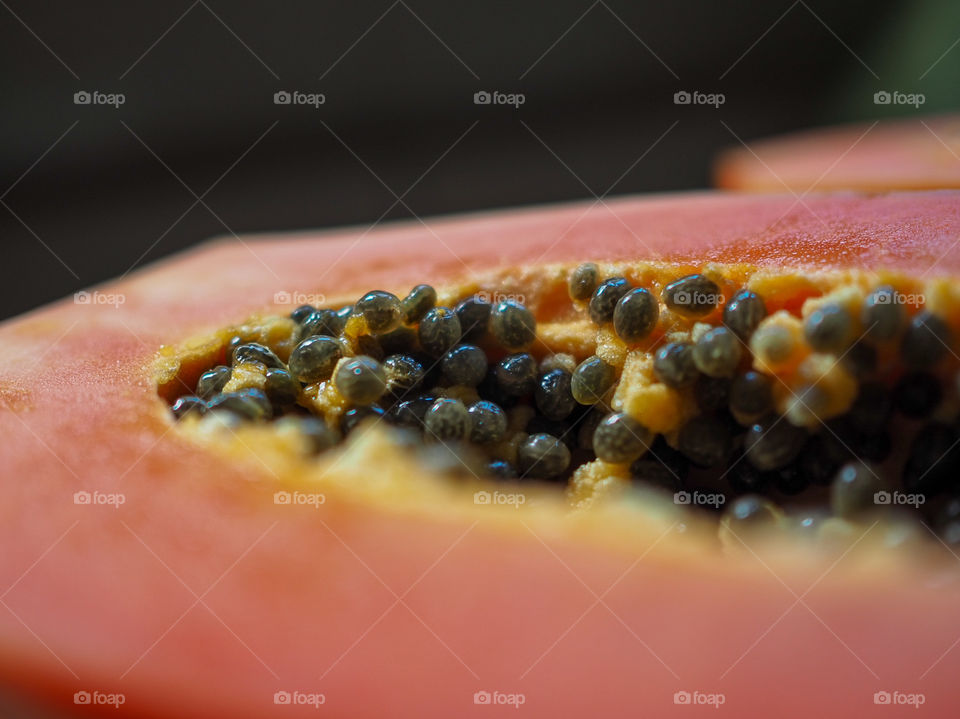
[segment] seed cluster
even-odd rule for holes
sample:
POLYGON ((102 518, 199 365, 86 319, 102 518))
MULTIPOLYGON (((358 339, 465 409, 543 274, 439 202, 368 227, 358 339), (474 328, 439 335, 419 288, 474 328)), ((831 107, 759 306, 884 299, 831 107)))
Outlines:
POLYGON ((635 482, 676 492, 706 490, 729 497, 724 520, 733 529, 783 515, 777 504, 795 500, 826 508, 823 515, 850 518, 875 510, 884 493, 910 492, 932 499, 922 511, 944 532, 951 531, 960 544, 960 417, 946 408, 957 393, 943 371, 954 340, 949 324, 926 308, 910 314, 890 286, 875 287, 857 309, 838 301, 824 301, 794 326, 773 320, 763 296, 744 288, 726 298, 717 283, 701 273, 679 277, 657 291, 618 276, 604 278, 597 264, 585 263, 568 274, 568 292, 573 305, 599 328, 608 327, 625 345, 651 353, 652 380, 689 399, 687 417, 676 431, 660 436, 626 412, 611 409, 620 371, 599 354, 579 358, 539 351, 534 313, 515 299, 490 303, 483 294, 468 297, 451 307, 438 306, 435 288, 419 284, 404 298, 374 290, 341 309, 302 306, 292 311, 295 344, 286 363, 270 347, 236 337, 227 344, 226 362, 201 373, 193 394, 178 398, 171 408, 176 419, 215 413, 235 421, 273 421, 299 430, 316 452, 330 449, 366 420, 375 420, 419 434, 425 444, 447 447, 446 466, 496 478, 566 481, 577 468, 594 460, 628 466, 635 482), (820 417, 835 399, 833 385, 812 380, 790 390, 779 377, 759 369, 791 361, 799 350, 833 356, 857 387, 848 410, 820 417), (343 399, 344 409, 334 417, 318 417, 304 399, 305 388, 320 383, 343 399), (239 366, 260 368, 264 380, 260 386, 225 392, 239 366))

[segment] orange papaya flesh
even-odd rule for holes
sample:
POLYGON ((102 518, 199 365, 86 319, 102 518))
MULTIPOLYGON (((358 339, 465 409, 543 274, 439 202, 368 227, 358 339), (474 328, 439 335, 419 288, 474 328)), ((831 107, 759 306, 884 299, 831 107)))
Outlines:
POLYGON ((714 185, 720 188, 756 192, 796 192, 850 190, 873 191, 906 190, 928 190, 960 187, 960 119, 955 114, 883 121, 872 123, 814 129, 751 142, 748 147, 734 147, 722 153, 714 163, 714 185))
MULTIPOLYGON (((899 551, 885 523, 835 526, 833 538, 812 546, 778 534, 735 534, 732 552, 721 551, 714 523, 639 492, 573 511, 557 487, 443 478, 377 431, 364 432, 331 458, 306 461, 268 426, 240 426, 226 433, 173 423, 167 403, 223 350, 224 327, 269 325, 276 292, 322 293, 333 303, 377 287, 400 293, 420 281, 433 282, 448 300, 475 291, 527 292, 540 322, 562 340, 570 304, 558 289, 577 262, 651 272, 651 282, 719 265, 722 276, 785 282, 783 307, 799 313, 807 297, 861 279, 909 283, 936 297, 943 317, 953 323, 951 284, 959 266, 960 209, 955 192, 808 198, 809 209, 793 207, 790 198, 675 196, 487 215, 316 237, 216 243, 94 292, 89 304, 62 303, 7 323, 0 331, 4 482, 0 674, 8 684, 41 700, 72 707, 76 691, 123 694, 122 712, 136 716, 311 716, 315 706, 282 702, 323 695, 323 710, 336 716, 457 715, 490 710, 474 703, 512 701, 535 713, 667 713, 685 701, 719 703, 726 714, 846 715, 885 699, 922 701, 935 713, 955 706, 956 572, 930 544, 899 551), (295 506, 274 501, 277 490, 323 498, 295 506), (512 503, 475 504, 474 491, 523 498, 512 503), (95 298, 123 297, 112 307, 95 298)), ((595 340, 574 332, 565 348, 586 352, 595 340)))

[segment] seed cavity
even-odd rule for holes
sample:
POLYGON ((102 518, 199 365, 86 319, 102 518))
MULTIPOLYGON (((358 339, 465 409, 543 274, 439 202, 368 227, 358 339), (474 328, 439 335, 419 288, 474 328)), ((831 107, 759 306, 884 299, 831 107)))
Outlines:
POLYGON ((703 509, 716 513, 724 546, 753 528, 788 527, 819 538, 886 511, 878 497, 897 492, 926 498, 912 508, 951 546, 960 547, 960 381, 951 325, 929 307, 909 310, 893 285, 873 284, 865 298, 859 286, 834 288, 804 313, 775 297, 741 287, 710 320, 724 299, 718 284, 701 273, 678 278, 662 288, 655 278, 646 287, 620 276, 603 278, 596 263, 585 263, 559 277, 530 307, 518 300, 487 301, 502 295, 441 293, 451 306, 437 306, 438 290, 420 283, 402 297, 376 289, 340 309, 301 304, 286 318, 269 318, 220 333, 221 348, 204 369, 191 366, 192 385, 170 401, 170 413, 187 428, 199 423, 234 430, 248 424, 299 437, 305 457, 339 450, 357 428, 377 422, 428 469, 463 478, 475 475, 505 481, 542 480, 577 487, 578 477, 610 475, 657 493, 727 498, 703 509), (593 325, 596 340, 572 338, 564 322, 593 325))

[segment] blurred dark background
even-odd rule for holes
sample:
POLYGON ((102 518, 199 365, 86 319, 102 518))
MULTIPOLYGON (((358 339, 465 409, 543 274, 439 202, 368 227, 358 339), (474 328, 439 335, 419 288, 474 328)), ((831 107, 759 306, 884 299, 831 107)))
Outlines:
POLYGON ((593 0, 446 2, 415 0, 371 2, 59 2, 0 0, 0 42, 3 109, 0 157, 0 314, 10 316, 143 265, 214 235, 355 224, 460 211, 638 192, 679 190, 709 186, 709 160, 723 147, 811 125, 860 120, 916 109, 873 105, 872 94, 882 88, 925 93, 924 113, 953 109, 957 100, 953 85, 960 69, 960 5, 943 0, 911 3, 810 0, 732 0, 728 2, 593 0), (673 104, 678 90, 725 94, 720 108, 673 104), (521 107, 474 104, 474 92, 524 93, 521 107), (326 102, 318 106, 274 104, 275 92, 323 93, 326 102), (125 95, 122 106, 74 103, 79 91, 125 95))

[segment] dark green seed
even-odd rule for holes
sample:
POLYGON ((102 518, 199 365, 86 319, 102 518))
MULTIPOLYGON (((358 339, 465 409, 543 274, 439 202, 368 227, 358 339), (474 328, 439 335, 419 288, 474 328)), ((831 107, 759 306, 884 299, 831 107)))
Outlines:
POLYGON ((475 345, 464 344, 455 347, 445 354, 441 362, 441 369, 446 379, 452 384, 472 387, 478 385, 486 375, 488 364, 486 353, 475 345))
POLYGON ((499 382, 498 376, 499 364, 489 367, 487 374, 478 386, 477 391, 480 397, 494 402, 504 408, 508 408, 512 407, 518 403, 519 398, 509 394, 504 391, 499 382))
POLYGON ((299 382, 285 369, 271 368, 266 371, 264 391, 274 406, 282 408, 294 404, 298 398, 301 388, 299 382))
POLYGON ((492 306, 487 300, 481 297, 474 295, 463 300, 454 308, 460 323, 464 339, 470 342, 476 342, 480 340, 486 335, 488 323, 492 306))
POLYGON ((852 325, 852 319, 849 312, 845 308, 835 304, 827 304, 813 311, 804 322, 804 334, 807 342, 816 352, 825 352, 840 353, 847 347, 851 339, 852 325))
POLYGON ((380 407, 376 405, 353 407, 342 414, 340 420, 341 432, 346 436, 363 421, 367 419, 371 419, 376 421, 385 416, 384 410, 380 407))
POLYGON ((763 420, 754 424, 749 428, 744 440, 744 444, 748 460, 757 468, 764 471, 778 469, 787 465, 797 457, 807 440, 807 431, 795 426, 785 419, 774 416, 769 416, 763 420))
POLYGON ((733 449, 733 439, 730 431, 725 423, 709 415, 700 415, 689 420, 681 429, 678 442, 681 452, 697 466, 706 468, 724 465, 733 449))
POLYGON ((843 366, 856 378, 861 380, 871 375, 876 371, 877 363, 877 349, 865 340, 861 339, 854 342, 846 351, 842 357, 843 366))
POLYGON ((488 464, 488 474, 499 479, 516 479, 518 475, 516 468, 507 461, 499 460, 494 460, 488 464))
POLYGON ((616 307, 621 298, 631 290, 632 286, 628 280, 622 277, 615 277, 603 281, 595 290, 590 300, 588 310, 590 318, 595 324, 600 325, 612 321, 616 307))
POLYGON ((929 369, 938 363, 949 351, 949 346, 952 341, 952 334, 946 323, 940 318, 931 312, 924 310, 913 317, 908 325, 901 347, 901 355, 908 366, 918 369, 929 369))
POLYGON ((703 317, 711 313, 722 299, 720 289, 716 283, 701 274, 694 274, 679 279, 665 286, 662 295, 663 302, 666 306, 681 316, 692 318, 703 317))
POLYGON ((751 370, 737 377, 733 382, 730 395, 730 407, 732 411, 746 417, 755 417, 768 413, 773 407, 773 380, 766 375, 751 370))
POLYGON ((221 365, 206 371, 199 377, 196 388, 196 392, 197 396, 203 399, 209 399, 220 392, 229 381, 232 374, 231 368, 226 366, 221 365))
POLYGON ((700 411, 713 412, 726 408, 729 403, 730 394, 732 383, 731 379, 726 377, 711 377, 707 375, 701 375, 697 380, 694 387, 694 398, 700 411))
POLYGON ((297 336, 301 341, 313 336, 325 335, 331 337, 337 337, 344 330, 345 319, 341 318, 333 309, 319 309, 307 316, 300 326, 297 336))
POLYGON ((866 298, 862 311, 861 320, 867 337, 873 341, 880 342, 889 341, 897 335, 903 325, 906 313, 905 308, 898 300, 897 294, 893 287, 885 286, 877 289, 866 298))
POLYGON ((658 350, 654 358, 653 367, 654 374, 662 383, 674 388, 680 388, 692 385, 697 379, 698 371, 693 358, 693 346, 687 342, 675 342, 669 343, 658 350))
POLYGON ((191 413, 201 415, 207 413, 207 403, 199 397, 195 396, 184 396, 177 399, 174 403, 171 408, 174 415, 178 420, 191 413))
POLYGON ((571 426, 568 422, 557 420, 551 420, 541 414, 537 414, 529 419, 524 430, 528 435, 541 434, 548 434, 559 439, 572 449, 576 447, 576 441, 571 431, 571 426))
POLYGON ((311 452, 315 453, 319 453, 331 448, 337 444, 340 438, 335 430, 330 428, 325 421, 315 417, 295 417, 296 425, 301 433, 305 436, 309 443, 311 452))
POLYGON ((491 310, 488 323, 489 331, 500 345, 509 350, 513 351, 523 349, 534 341, 536 334, 536 321, 531 311, 521 304, 512 300, 508 300, 496 303, 491 310))
POLYGON ((462 332, 459 320, 453 310, 445 307, 435 307, 429 311, 420 322, 418 332, 421 346, 425 352, 436 358, 440 358, 460 341, 462 332))
POLYGON ((563 442, 548 434, 536 434, 527 438, 518 449, 518 460, 522 477, 541 479, 552 479, 562 474, 569 467, 571 456, 569 450, 563 442))
POLYGON ((379 341, 379 337, 371 334, 365 334, 357 337, 356 340, 357 350, 356 354, 362 354, 373 358, 379 361, 383 361, 386 355, 384 350, 379 341))
POLYGON ((309 315, 316 311, 315 307, 309 304, 305 304, 297 307, 290 313, 290 317, 297 325, 301 325, 309 315))
POLYGON ((884 431, 873 435, 863 436, 859 438, 854 448, 857 456, 861 459, 876 463, 880 463, 886 460, 889 456, 892 450, 892 438, 888 432, 884 431))
POLYGON ((423 429, 424 419, 427 411, 437 398, 431 395, 423 395, 412 399, 403 401, 395 405, 390 409, 385 418, 393 424, 418 430, 423 429))
POLYGON ((377 401, 386 391, 386 376, 381 364, 371 357, 361 355, 342 362, 337 369, 334 376, 334 383, 340 394, 351 403, 357 405, 370 405, 377 401))
POLYGON ((437 296, 436 290, 432 286, 424 284, 420 284, 413 288, 409 294, 401 301, 401 310, 403 321, 407 324, 414 324, 420 321, 426 314, 430 310, 436 306, 437 296))
POLYGON ((946 525, 960 520, 960 497, 955 495, 947 498, 937 513, 935 519, 935 525, 937 529, 941 529, 946 525))
POLYGON ((233 360, 234 365, 242 363, 255 362, 262 364, 269 368, 283 368, 284 364, 276 355, 273 351, 263 345, 255 343, 245 343, 237 346, 234 351, 233 360))
POLYGON ((893 390, 893 403, 897 410, 909 418, 924 418, 930 415, 940 403, 943 395, 941 385, 936 376, 926 372, 908 372, 900 378, 893 390))
POLYGON ((408 355, 396 354, 388 357, 384 360, 383 367, 386 379, 386 388, 388 392, 398 399, 402 398, 414 391, 422 384, 425 374, 423 366, 417 359, 408 355))
POLYGON ((773 503, 761 496, 753 494, 747 494, 736 499, 728 506, 724 513, 724 521, 734 532, 750 529, 759 528, 776 523, 779 518, 779 511, 773 503))
MULTIPOLYGON (((877 382, 868 382, 860 385, 856 399, 846 415, 856 431, 866 434, 875 434, 880 432, 886 425, 892 410, 893 403, 890 392, 881 384, 877 382)), ((939 382, 937 388, 939 392, 939 382)))
POLYGON ((716 327, 706 332, 696 343, 693 348, 693 358, 695 366, 703 373, 713 377, 724 377, 733 375, 740 361, 741 355, 741 342, 732 331, 724 327, 716 327))
POLYGON ((748 341, 753 332, 759 324, 767 315, 767 309, 762 298, 754 292, 749 290, 741 290, 735 294, 731 300, 724 306, 723 315, 723 324, 736 334, 744 342, 748 341))
POLYGON ((571 299, 581 301, 588 300, 595 291, 598 279, 599 270, 596 264, 592 263, 583 263, 573 270, 568 281, 568 289, 571 299))
POLYGON ((376 334, 382 334, 393 330, 401 323, 401 310, 399 298, 388 292, 376 290, 365 294, 356 304, 354 309, 356 313, 363 316, 370 332, 376 334))
POLYGON ((238 336, 233 336, 229 341, 226 348, 226 362, 232 365, 235 350, 244 343, 243 339, 238 336))
POLYGON ((903 489, 910 493, 922 493, 929 498, 943 491, 956 488, 957 478, 960 473, 960 443, 955 429, 939 422, 931 422, 922 427, 913 440, 909 448, 908 458, 903 470, 903 489))
POLYGON ((593 448, 598 458, 605 462, 616 463, 626 463, 633 462, 646 452, 653 440, 653 433, 627 414, 621 413, 612 413, 601 421, 594 432, 593 441, 593 448))
POLYGON ((796 463, 800 472, 810 483, 819 487, 825 487, 831 483, 839 470, 841 460, 836 457, 830 446, 830 442, 819 434, 814 434, 801 451, 796 463))
POLYGON ((345 327, 347 322, 354 312, 354 305, 346 305, 335 311, 335 315, 340 325, 340 329, 337 334, 341 333, 345 327))
POLYGON ((585 415, 578 425, 577 443, 579 448, 586 451, 593 451, 593 441, 595 432, 600 423, 604 420, 607 414, 606 409, 600 409, 599 406, 594 408, 585 415))
POLYGON ((800 469, 797 463, 793 463, 774 472, 773 483, 776 490, 780 493, 787 496, 794 496, 801 493, 807 489, 810 484, 809 480, 800 469))
POLYGON ((401 325, 392 331, 378 336, 376 339, 381 349, 386 355, 410 353, 416 350, 417 346, 417 333, 415 329, 401 325))
POLYGON ((269 419, 273 413, 271 404, 265 393, 261 390, 253 388, 218 395, 208 403, 210 411, 226 411, 243 419, 258 420, 269 419))
POLYGON ((659 316, 659 304, 656 298, 647 290, 643 288, 635 288, 626 293, 616 304, 613 315, 613 323, 616 334, 624 341, 630 343, 637 342, 648 336, 656 326, 659 316))
POLYGON ((769 472, 762 472, 744 459, 739 459, 727 473, 726 478, 731 489, 738 495, 757 493, 763 491, 771 481, 773 473, 769 472))
POLYGON ((339 342, 327 336, 315 336, 304 340, 292 351, 289 360, 289 367, 291 375, 300 382, 311 384, 329 379, 338 361, 342 356, 342 348, 339 342))
POLYGON ((470 440, 479 444, 497 442, 505 436, 508 425, 507 417, 504 411, 495 403, 485 400, 481 400, 471 405, 468 410, 471 422, 470 440))
POLYGON ((521 397, 531 394, 536 387, 537 373, 537 362, 529 353, 518 353, 506 357, 495 366, 495 373, 497 384, 501 392, 512 397, 521 397))
POLYGON ((600 402, 613 385, 616 379, 616 369, 595 355, 580 363, 572 374, 570 387, 572 395, 579 404, 590 405, 600 402))
POLYGON ((536 406, 543 415, 551 420, 562 420, 567 418, 578 404, 572 394, 572 377, 570 373, 562 369, 555 369, 540 376, 534 392, 536 406))
POLYGON ((658 436, 647 453, 632 463, 630 469, 632 479, 666 489, 672 492, 677 492, 683 488, 683 483, 689 471, 689 462, 683 454, 669 446, 665 441, 662 436, 658 436))
POLYGON ((843 466, 838 473, 831 486, 831 507, 835 515, 846 518, 851 518, 870 510, 876 508, 875 494, 883 489, 876 472, 867 465, 861 462, 852 462, 843 466))
POLYGON ((425 418, 425 427, 428 433, 441 440, 465 439, 469 436, 471 417, 466 407, 460 399, 441 398, 436 400, 426 413, 425 418))

